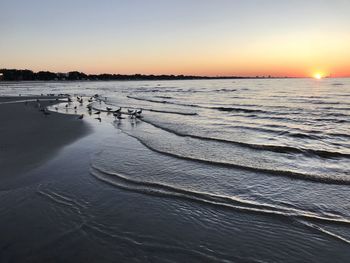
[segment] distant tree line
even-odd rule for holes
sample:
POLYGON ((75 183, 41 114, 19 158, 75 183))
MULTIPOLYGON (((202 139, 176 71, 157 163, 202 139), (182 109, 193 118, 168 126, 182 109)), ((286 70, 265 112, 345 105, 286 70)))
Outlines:
POLYGON ((150 75, 136 74, 132 75, 112 74, 87 74, 80 72, 76 71, 72 71, 67 73, 56 73, 45 71, 34 72, 30 70, 6 69, 0 69, 0 80, 5 81, 80 81, 84 80, 91 81, 97 81, 126 80, 175 80, 198 79, 233 79, 256 78, 271 78, 271 76, 266 77, 262 76, 250 77, 228 76, 225 77, 221 76, 216 77, 200 76, 176 75, 150 75))

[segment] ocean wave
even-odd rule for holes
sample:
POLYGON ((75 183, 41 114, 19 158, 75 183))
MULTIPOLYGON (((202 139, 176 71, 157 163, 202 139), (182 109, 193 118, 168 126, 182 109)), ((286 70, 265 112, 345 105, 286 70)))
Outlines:
POLYGON ((349 118, 350 116, 350 115, 342 113, 341 113, 330 112, 325 114, 326 116, 337 117, 342 117, 349 118))
POLYGON ((338 137, 342 137, 347 139, 350 138, 350 134, 340 133, 329 133, 329 135, 338 137))
MULTIPOLYGON (((216 110, 222 112, 238 113, 251 114, 245 117, 257 118, 266 119, 271 119, 283 121, 289 121, 298 122, 307 120, 307 118, 302 119, 298 118, 291 118, 290 115, 304 115, 305 113, 303 109, 291 109, 287 107, 279 106, 270 106, 268 110, 263 109, 259 109, 259 105, 246 104, 248 105, 226 106, 208 106, 196 104, 176 102, 177 101, 159 100, 151 98, 138 97, 127 95, 128 98, 137 100, 144 101, 161 104, 168 104, 187 107, 200 108, 205 109, 216 110), (277 110, 282 108, 290 110, 285 111, 277 110)), ((323 115, 337 118, 318 118, 321 120, 333 122, 338 123, 342 123, 347 121, 339 118, 344 117, 348 119, 349 115, 343 113, 335 112, 330 112, 328 113, 323 113, 323 115)), ((347 108, 339 108, 327 107, 324 109, 341 110, 347 110, 347 108)), ((316 116, 320 115, 312 113, 307 113, 308 115, 312 114, 316 116)))
POLYGON ((278 135, 289 136, 289 137, 298 138, 308 139, 317 140, 321 139, 318 135, 314 134, 309 134, 301 132, 286 131, 286 130, 278 133, 278 135))
MULTIPOLYGON (((346 111, 350 111, 350 107, 323 107, 319 109, 330 110, 335 110, 346 111)), ((349 116, 348 114, 347 116, 349 116)))
MULTIPOLYGON (((234 88, 225 88, 206 90, 208 89, 199 90, 201 89, 181 89, 174 87, 161 87, 163 88, 159 88, 145 89, 146 88, 139 89, 139 88, 134 90, 141 93, 180 93, 178 92, 185 93, 206 93, 225 92, 234 92, 238 90, 234 88)), ((246 89, 241 89, 244 90, 246 89)))
MULTIPOLYGON (((156 112, 161 113, 172 114, 183 115, 187 116, 188 115, 190 116, 199 115, 195 112, 177 111, 165 110, 161 110, 144 107, 141 109, 144 111, 156 112)), ((91 105, 91 106, 94 110, 103 112, 110 113, 119 108, 112 109, 111 111, 109 111, 105 108, 98 107, 94 104, 91 105)), ((121 112, 121 113, 126 115, 130 115, 128 112, 122 111, 121 112)), ((110 105, 112 104, 104 103, 107 105, 113 107, 115 107, 115 105, 110 105)), ((125 108, 134 109, 136 108, 129 107, 123 107, 125 108)))
POLYGON ((236 89, 227 88, 223 88, 221 89, 217 89, 210 91, 213 92, 234 92, 238 90, 236 89))
POLYGON ((145 93, 195 93, 208 92, 205 90, 185 90, 180 88, 164 87, 162 88, 156 88, 150 89, 138 88, 134 90, 134 92, 145 93))
POLYGON ((342 119, 326 118, 318 118, 314 119, 314 120, 319 122, 324 121, 336 123, 343 123, 350 122, 346 119, 342 119))
POLYGON ((184 115, 188 115, 190 116, 199 115, 195 112, 181 112, 175 111, 163 110, 153 109, 149 109, 149 111, 153 112, 164 113, 173 114, 184 115))
POLYGON ((145 194, 171 198, 176 198, 185 200, 223 208, 226 209, 232 209, 247 212, 272 215, 273 216, 279 216, 297 219, 303 219, 312 222, 317 222, 330 223, 340 225, 350 225, 350 219, 334 215, 325 216, 325 215, 303 210, 264 203, 260 203, 256 201, 246 200, 238 197, 222 195, 190 189, 185 189, 180 187, 158 182, 144 181, 138 180, 119 173, 105 170, 95 164, 91 164, 90 173, 97 178, 105 182, 126 190, 145 194))
POLYGON ((169 96, 155 96, 156 98, 169 99, 173 99, 173 97, 169 96))
POLYGON ((162 154, 180 159, 212 165, 216 166, 234 168, 242 170, 264 174, 269 175, 279 176, 283 176, 288 177, 292 179, 299 179, 317 182, 322 183, 344 185, 350 185, 350 177, 338 176, 337 177, 325 175, 304 173, 288 170, 281 170, 248 166, 243 165, 235 163, 227 162, 223 161, 211 160, 203 158, 187 156, 182 155, 177 153, 171 152, 151 146, 150 144, 129 132, 121 130, 126 134, 136 139, 143 145, 149 149, 155 152, 162 154))
MULTIPOLYGON (((155 127, 182 137, 189 137, 202 140, 219 142, 228 143, 257 150, 269 151, 281 153, 296 153, 305 155, 309 156, 314 155, 324 158, 337 158, 335 157, 344 158, 350 158, 350 154, 343 153, 339 152, 335 152, 323 150, 319 150, 304 148, 298 148, 289 146, 273 145, 254 144, 236 141, 223 139, 219 138, 205 137, 203 136, 179 132, 162 126, 146 119, 143 119, 143 121, 155 127)), ((294 136, 299 137, 303 137, 304 135, 296 133, 295 132, 294 136)))
POLYGON ((236 112, 253 113, 257 112, 264 113, 268 113, 267 111, 256 109, 241 108, 237 107, 208 107, 208 108, 217 110, 221 111, 230 112, 236 112))
POLYGON ((195 104, 191 104, 176 102, 164 100, 158 100, 150 98, 143 98, 131 96, 126 96, 129 98, 142 101, 146 101, 154 103, 167 104, 169 104, 181 106, 191 107, 215 110, 229 112, 238 112, 251 113, 255 112, 266 113, 271 113, 273 114, 275 112, 266 111, 257 109, 253 109, 237 107, 228 107, 230 106, 224 107, 225 106, 219 107, 214 107, 206 106, 195 104))
POLYGON ((200 108, 207 108, 209 107, 199 106, 201 105, 191 104, 179 103, 163 100, 159 100, 148 98, 143 98, 131 96, 128 95, 127 98, 143 101, 151 102, 154 103, 167 104, 171 104, 175 105, 184 106, 200 108))
POLYGON ((300 221, 300 222, 308 227, 309 227, 322 233, 330 237, 345 243, 349 245, 350 245, 350 240, 343 237, 337 234, 327 230, 324 228, 311 223, 310 222, 300 221))

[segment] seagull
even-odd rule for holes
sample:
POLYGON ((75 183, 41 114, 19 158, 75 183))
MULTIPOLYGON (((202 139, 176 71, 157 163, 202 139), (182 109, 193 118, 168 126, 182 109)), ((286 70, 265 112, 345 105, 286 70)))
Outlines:
POLYGON ((136 118, 137 113, 138 112, 134 111, 130 114, 132 119, 136 118))
POLYGON ((135 116, 136 118, 140 118, 142 113, 142 109, 137 110, 135 112, 135 116))
POLYGON ((112 111, 112 108, 108 107, 106 107, 107 112, 108 111, 112 111))
POLYGON ((121 116, 121 113, 119 112, 114 112, 113 115, 115 117, 117 117, 121 116))
POLYGON ((84 114, 81 114, 78 118, 79 120, 80 118, 80 120, 84 118, 84 114))
POLYGON ((93 114, 98 114, 98 115, 102 112, 98 111, 93 114))
POLYGON ((114 111, 116 113, 120 113, 122 108, 120 106, 120 108, 114 111))
POLYGON ((94 119, 99 120, 97 121, 101 122, 101 118, 99 117, 94 119))

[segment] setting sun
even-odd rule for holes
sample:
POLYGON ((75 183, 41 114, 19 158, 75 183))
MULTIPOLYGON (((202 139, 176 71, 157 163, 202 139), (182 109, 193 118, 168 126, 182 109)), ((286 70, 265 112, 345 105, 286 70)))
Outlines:
POLYGON ((316 79, 322 79, 323 77, 324 76, 320 73, 316 73, 316 75, 315 73, 313 77, 316 79))

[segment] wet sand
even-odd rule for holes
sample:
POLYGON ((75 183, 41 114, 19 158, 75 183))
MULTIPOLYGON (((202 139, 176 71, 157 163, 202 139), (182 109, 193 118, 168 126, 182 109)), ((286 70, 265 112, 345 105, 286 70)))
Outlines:
POLYGON ((36 98, 40 99, 41 106, 51 105, 57 102, 56 98, 63 98, 61 97, 25 97, 22 96, 18 97, 0 97, 0 159, 2 188, 7 187, 6 182, 14 182, 13 177, 23 174, 39 166, 54 155, 64 146, 89 133, 90 128, 84 121, 78 120, 76 115, 69 115, 52 112, 46 116, 38 109, 36 98), (23 100, 34 100, 27 103, 21 102, 14 102, 23 100))

